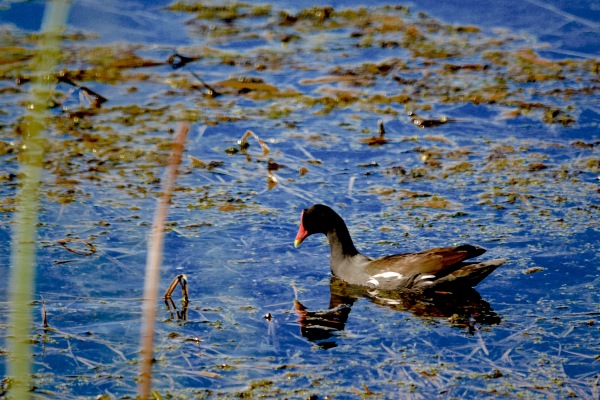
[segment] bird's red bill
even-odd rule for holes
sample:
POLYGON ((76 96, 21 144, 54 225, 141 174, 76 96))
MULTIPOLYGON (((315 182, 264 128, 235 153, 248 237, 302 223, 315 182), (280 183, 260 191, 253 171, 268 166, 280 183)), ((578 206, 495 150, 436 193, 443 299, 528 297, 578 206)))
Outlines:
POLYGON ((304 227, 302 221, 303 221, 303 217, 304 211, 302 211, 301 216, 300 226, 294 242, 294 246, 297 247, 301 244, 304 239, 308 236, 308 233, 304 227))

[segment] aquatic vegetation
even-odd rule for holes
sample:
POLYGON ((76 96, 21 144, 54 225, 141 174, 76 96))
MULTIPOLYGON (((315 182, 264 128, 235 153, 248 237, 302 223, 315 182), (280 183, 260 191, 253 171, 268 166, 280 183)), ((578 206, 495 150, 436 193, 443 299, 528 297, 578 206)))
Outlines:
MULTIPOLYGON (((234 397, 387 396, 464 396, 585 397, 597 392, 597 295, 599 146, 597 109, 599 61, 589 56, 551 57, 542 43, 516 32, 447 23, 403 6, 286 9, 271 5, 179 1, 159 11, 162 19, 177 18, 189 41, 184 44, 104 43, 92 34, 70 33, 64 36, 64 63, 48 78, 53 89, 46 147, 39 228, 40 298, 32 307, 43 310, 33 336, 36 392, 57 397, 134 395, 136 384, 142 272, 148 235, 178 121, 191 123, 186 150, 169 205, 171 216, 165 227, 165 274, 170 278, 185 274, 189 296, 184 315, 181 303, 159 303, 154 367, 157 393, 164 397, 234 397), (310 342, 302 334, 294 299, 311 311, 327 309, 331 287, 324 267, 307 268, 322 262, 321 255, 291 250, 298 210, 316 201, 336 205, 361 233, 370 254, 387 254, 390 247, 416 249, 466 241, 481 243, 493 254, 510 260, 480 292, 501 321, 484 325, 463 311, 443 318, 424 314, 425 306, 417 303, 410 311, 362 299, 355 303, 344 330, 332 330, 328 340, 310 342)), ((19 178, 17 163, 24 155, 26 93, 35 74, 31 66, 37 35, 2 27, 0 49, 0 239, 9 238, 19 178)), ((0 359, 7 356, 0 341, 0 359)))

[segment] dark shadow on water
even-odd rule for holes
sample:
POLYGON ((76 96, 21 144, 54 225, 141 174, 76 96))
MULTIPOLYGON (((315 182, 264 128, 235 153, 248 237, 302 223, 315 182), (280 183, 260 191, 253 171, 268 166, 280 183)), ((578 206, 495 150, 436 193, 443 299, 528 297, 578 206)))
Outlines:
POLYGON ((327 310, 319 311, 310 311, 296 299, 295 307, 299 317, 299 322, 302 336, 325 349, 337 347, 336 333, 344 330, 353 305, 359 298, 367 298, 373 303, 393 310, 412 313, 415 317, 440 318, 447 318, 449 323, 472 334, 475 330, 477 324, 484 325, 495 325, 501 323, 501 317, 493 311, 489 303, 482 299, 480 294, 474 288, 461 288, 453 292, 442 292, 438 291, 422 292, 379 291, 352 285, 333 277, 330 283, 330 302, 327 310))

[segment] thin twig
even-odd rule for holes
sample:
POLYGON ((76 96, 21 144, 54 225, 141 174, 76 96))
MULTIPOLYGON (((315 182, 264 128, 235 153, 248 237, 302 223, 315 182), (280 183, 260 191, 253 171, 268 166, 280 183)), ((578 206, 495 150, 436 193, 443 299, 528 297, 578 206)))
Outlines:
POLYGON ((176 287, 179 283, 179 275, 172 280, 172 281, 169 287, 166 291, 163 297, 165 299, 171 298, 171 296, 176 287))
POLYGON ((182 293, 183 300, 187 302, 189 299, 187 284, 187 278, 185 274, 180 274, 174 278, 169 287, 165 293, 163 299, 171 298, 171 296, 177 285, 181 285, 182 293))
POLYGON ((42 317, 43 327, 45 330, 50 327, 49 326, 47 318, 47 313, 45 303, 45 302, 42 298, 42 317))
POLYGON ((96 253, 96 249, 94 245, 88 241, 83 239, 73 238, 66 238, 55 241, 63 247, 68 251, 75 254, 83 256, 90 256, 96 253), (76 249, 69 245, 69 243, 83 243, 86 249, 84 250, 80 250, 76 249))
POLYGON ((183 274, 179 276, 179 282, 181 286, 182 292, 182 296, 185 302, 188 302, 189 295, 188 290, 187 279, 186 275, 183 274))
POLYGON ((248 145, 247 141, 250 136, 254 137, 255 139, 259 144, 263 151, 262 157, 263 155, 263 157, 269 154, 270 153, 270 149, 269 148, 265 143, 257 134, 250 130, 247 130, 238 142, 239 145, 243 152, 248 146, 248 145))

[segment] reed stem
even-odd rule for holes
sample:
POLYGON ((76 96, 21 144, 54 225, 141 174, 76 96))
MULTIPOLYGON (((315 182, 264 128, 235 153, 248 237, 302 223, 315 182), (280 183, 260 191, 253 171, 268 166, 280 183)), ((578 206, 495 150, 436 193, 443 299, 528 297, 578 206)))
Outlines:
POLYGON ((158 288, 160 277, 160 267, 162 262, 165 224, 169 205, 171 200, 172 190, 178 174, 178 168, 181 162, 182 156, 189 127, 187 124, 182 124, 177 131, 172 152, 162 190, 154 216, 152 230, 149 236, 143 300, 141 336, 141 357, 138 393, 141 400, 150 398, 152 374, 154 333, 155 329, 156 309, 158 298, 158 288))
POLYGON ((11 263, 9 291, 10 317, 8 338, 11 356, 8 362, 8 374, 12 379, 9 396, 15 399, 26 399, 31 397, 30 388, 30 375, 32 370, 30 336, 30 331, 32 324, 32 315, 30 307, 35 290, 36 243, 39 203, 39 194, 42 178, 45 147, 44 132, 48 124, 47 108, 55 81, 53 71, 60 59, 60 50, 61 36, 64 30, 70 2, 65 0, 55 0, 48 3, 45 11, 37 54, 32 60, 32 85, 30 91, 30 99, 22 128, 23 133, 19 157, 19 187, 16 197, 16 211, 14 217, 14 226, 11 241, 11 263))

